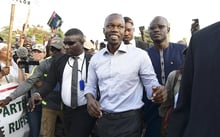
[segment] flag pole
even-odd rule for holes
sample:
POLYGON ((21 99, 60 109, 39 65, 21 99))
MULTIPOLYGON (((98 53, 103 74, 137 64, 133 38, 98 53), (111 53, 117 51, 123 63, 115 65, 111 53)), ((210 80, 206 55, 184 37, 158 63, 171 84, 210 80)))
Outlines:
POLYGON ((11 4, 11 12, 10 19, 9 32, 8 41, 7 52, 6 65, 8 68, 9 64, 9 56, 10 56, 9 52, 11 51, 12 41, 12 33, 14 20, 15 8, 15 4, 11 4))
POLYGON ((20 46, 24 46, 23 45, 26 35, 26 30, 28 25, 30 14, 30 7, 29 7, 27 16, 25 24, 24 24, 21 36, 21 39, 20 46))

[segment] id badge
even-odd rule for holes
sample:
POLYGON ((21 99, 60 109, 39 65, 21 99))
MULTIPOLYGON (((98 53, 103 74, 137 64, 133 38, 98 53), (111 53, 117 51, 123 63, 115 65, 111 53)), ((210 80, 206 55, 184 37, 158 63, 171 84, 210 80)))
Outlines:
POLYGON ((82 91, 84 91, 85 85, 85 84, 84 80, 80 80, 79 83, 81 92, 82 91))

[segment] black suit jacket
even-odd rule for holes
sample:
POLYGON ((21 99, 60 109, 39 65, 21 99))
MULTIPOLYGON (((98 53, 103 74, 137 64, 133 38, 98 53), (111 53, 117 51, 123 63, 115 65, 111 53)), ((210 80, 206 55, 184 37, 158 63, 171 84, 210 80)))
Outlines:
POLYGON ((168 137, 219 137, 220 123, 220 87, 219 89, 220 77, 220 22, 218 22, 201 30, 195 33, 191 38, 190 44, 187 52, 184 69, 177 105, 177 107, 171 117, 168 127, 168 137))
MULTIPOLYGON (((51 65, 50 70, 48 74, 48 76, 43 84, 43 85, 39 90, 40 95, 43 97, 44 97, 49 94, 50 90, 51 92, 52 90, 56 85, 58 81, 62 87, 62 84, 63 74, 64 68, 70 56, 65 54, 62 55, 54 57, 54 59, 51 65)), ((91 55, 89 54, 85 54, 86 62, 86 78, 87 76, 88 64, 91 57, 91 55)))

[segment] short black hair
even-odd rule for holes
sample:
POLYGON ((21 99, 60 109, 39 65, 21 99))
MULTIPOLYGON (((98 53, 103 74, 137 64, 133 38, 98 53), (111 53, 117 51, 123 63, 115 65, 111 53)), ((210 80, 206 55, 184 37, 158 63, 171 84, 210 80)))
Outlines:
POLYGON ((79 42, 84 43, 85 42, 84 37, 84 35, 82 31, 76 28, 71 28, 73 29, 69 29, 64 35, 66 36, 79 35, 81 38, 82 36, 82 40, 84 40, 79 42))
POLYGON ((131 23, 133 27, 133 24, 134 26, 133 20, 129 17, 125 16, 124 19, 125 23, 131 23))
POLYGON ((84 37, 84 35, 82 31, 78 29, 74 28, 70 29, 65 33, 65 36, 76 35, 80 35, 84 37))

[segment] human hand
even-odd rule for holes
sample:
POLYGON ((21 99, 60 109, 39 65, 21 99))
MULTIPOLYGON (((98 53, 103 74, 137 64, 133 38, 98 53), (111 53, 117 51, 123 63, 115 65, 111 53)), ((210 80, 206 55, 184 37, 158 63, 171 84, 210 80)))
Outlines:
POLYGON ((10 68, 8 67, 3 67, 1 71, 2 76, 8 75, 10 72, 10 68))
POLYGON ((101 118, 102 116, 102 109, 98 101, 94 99, 94 97, 90 94, 86 94, 87 102, 87 110, 89 114, 93 117, 97 118, 101 118))
POLYGON ((162 103, 166 101, 167 99, 167 91, 165 87, 166 86, 156 86, 158 87, 154 86, 152 88, 153 94, 152 92, 152 97, 151 98, 152 102, 158 103, 162 103))
POLYGON ((12 101, 11 97, 6 97, 5 99, 1 100, 0 101, 0 107, 3 107, 10 103, 10 101, 12 101))
POLYGON ((38 89, 39 88, 43 85, 43 81, 41 80, 40 80, 36 82, 35 85, 38 89))
POLYGON ((145 27, 144 26, 140 26, 139 29, 140 32, 143 33, 144 33, 145 27))
POLYGON ((17 65, 21 60, 19 57, 16 61, 17 65))
POLYGON ((195 22, 191 24, 191 34, 192 34, 200 29, 200 26, 198 22, 195 22))
POLYGON ((30 111, 33 112, 35 108, 35 104, 36 105, 42 101, 42 99, 39 93, 34 93, 29 100, 28 104, 26 105, 28 106, 30 111))
POLYGON ((29 78, 31 75, 30 73, 24 73, 24 78, 25 80, 29 78))

